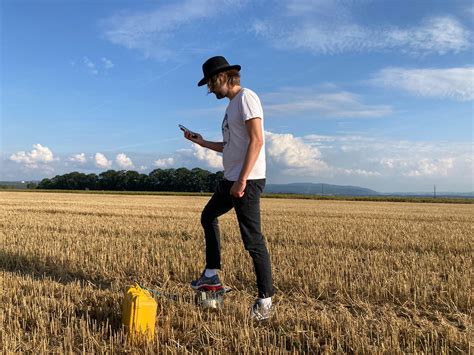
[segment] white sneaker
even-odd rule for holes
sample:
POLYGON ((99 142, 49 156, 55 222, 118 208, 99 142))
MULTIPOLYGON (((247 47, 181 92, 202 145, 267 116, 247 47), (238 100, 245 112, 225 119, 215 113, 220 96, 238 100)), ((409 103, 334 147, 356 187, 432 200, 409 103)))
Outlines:
POLYGON ((270 318, 272 314, 273 306, 269 305, 271 306, 262 305, 259 299, 257 299, 254 303, 250 309, 250 315, 251 319, 254 319, 258 321, 266 320, 270 318))

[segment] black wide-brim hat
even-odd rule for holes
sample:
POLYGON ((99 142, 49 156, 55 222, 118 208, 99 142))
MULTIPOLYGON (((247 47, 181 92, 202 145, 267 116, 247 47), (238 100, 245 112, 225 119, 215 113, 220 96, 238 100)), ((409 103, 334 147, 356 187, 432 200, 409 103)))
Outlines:
POLYGON ((199 81, 198 86, 204 86, 207 82, 212 76, 222 72, 235 69, 239 71, 241 70, 241 65, 229 65, 228 61, 222 56, 216 56, 208 59, 202 66, 204 77, 199 81))

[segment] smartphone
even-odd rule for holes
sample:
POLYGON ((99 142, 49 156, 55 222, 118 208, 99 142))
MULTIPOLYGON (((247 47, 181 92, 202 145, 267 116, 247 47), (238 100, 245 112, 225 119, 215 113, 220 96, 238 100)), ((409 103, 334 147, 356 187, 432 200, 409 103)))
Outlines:
POLYGON ((190 134, 191 134, 192 138, 197 138, 197 134, 194 132, 190 130, 183 126, 183 125, 180 124, 178 125, 181 130, 190 134))

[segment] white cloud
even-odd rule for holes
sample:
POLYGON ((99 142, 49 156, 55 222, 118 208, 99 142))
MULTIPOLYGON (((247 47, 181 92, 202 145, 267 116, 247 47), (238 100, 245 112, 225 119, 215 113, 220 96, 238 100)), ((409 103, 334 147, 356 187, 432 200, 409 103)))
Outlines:
MULTIPOLYGON (((179 59, 181 53, 192 54, 209 50, 209 38, 198 35, 200 30, 194 25, 197 21, 202 29, 219 26, 220 30, 226 30, 222 26, 222 19, 218 19, 219 22, 211 25, 210 20, 217 15, 230 11, 234 13, 247 1, 217 0, 185 0, 160 6, 153 10, 132 13, 124 11, 100 21, 104 37, 111 42, 128 48, 138 50, 146 56, 161 60, 179 59), (176 35, 183 34, 180 41, 176 41, 176 35)), ((215 34, 214 43, 222 39, 220 31, 220 35, 215 34)))
POLYGON ((357 23, 354 19, 352 7, 356 2, 326 1, 292 1, 287 3, 286 14, 282 19, 271 18, 257 21, 253 24, 252 29, 255 34, 266 39, 275 47, 281 49, 298 49, 310 52, 314 54, 336 54, 350 52, 399 51, 413 55, 434 54, 444 55, 451 52, 455 53, 466 50, 471 49, 471 32, 452 16, 438 16, 424 19, 420 24, 404 28, 391 25, 376 27, 370 27, 357 23))
POLYGON ((155 160, 153 165, 159 168, 167 168, 173 166, 175 163, 175 159, 171 157, 167 158, 164 158, 155 160))
POLYGON ((269 26, 266 22, 259 20, 257 20, 251 24, 250 27, 250 31, 254 33, 255 35, 260 36, 267 36, 270 34, 271 30, 271 26, 269 26))
POLYGON ((113 43, 143 53, 145 57, 166 61, 171 59, 181 61, 185 56, 218 51, 219 47, 246 33, 252 33, 266 40, 276 48, 308 51, 315 54, 333 54, 351 52, 395 51, 415 55, 455 53, 471 49, 471 31, 456 18, 449 15, 428 17, 410 26, 380 25, 365 25, 356 20, 362 5, 373 2, 369 0, 338 1, 334 0, 309 0, 275 1, 269 3, 273 11, 265 12, 269 15, 255 20, 254 6, 244 6, 252 2, 246 0, 182 0, 178 2, 163 4, 149 10, 136 12, 122 11, 100 21, 103 37, 113 43), (242 27, 239 21, 227 21, 226 26, 222 26, 223 19, 220 15, 229 13, 237 19, 241 17, 247 19, 246 27, 242 27), (208 30, 217 27, 221 30, 215 33, 208 30), (241 14, 237 13, 243 9, 246 11, 241 14))
POLYGON ((379 176, 383 175, 379 172, 377 171, 369 171, 362 169, 348 169, 340 168, 336 170, 342 173, 343 174, 351 176, 357 176, 370 177, 379 176))
POLYGON ((286 8, 289 16, 312 16, 338 18, 345 18, 350 15, 348 7, 342 5, 341 1, 327 0, 286 0, 286 8))
POLYGON ((383 178, 387 182, 396 180, 400 178, 406 178, 413 183, 413 178, 422 177, 443 181, 463 180, 465 185, 472 173, 472 143, 430 142, 392 140, 381 137, 368 137, 354 135, 332 136, 309 135, 301 138, 305 143, 314 146, 318 146, 322 143, 330 142, 332 146, 328 148, 320 148, 326 160, 331 161, 333 165, 337 167, 335 171, 335 176, 339 173, 350 175, 354 175, 383 178))
POLYGON ((109 161, 104 154, 103 154, 99 152, 95 154, 95 165, 100 168, 110 168, 112 165, 112 161, 109 161))
POLYGON ((280 37, 283 37, 276 40, 272 39, 274 47, 282 49, 297 49, 306 50, 315 54, 335 54, 347 52, 358 52, 373 51, 384 47, 383 42, 373 39, 379 36, 377 32, 371 33, 372 31, 355 24, 343 24, 326 26, 322 24, 314 24, 302 24, 298 31, 292 30, 280 37))
POLYGON ((267 159, 274 168, 281 169, 291 175, 298 175, 302 174, 311 175, 317 175, 322 172, 326 172, 329 168, 327 164, 321 159, 321 153, 317 148, 306 144, 299 138, 295 137, 291 134, 279 134, 266 131, 265 134, 267 159))
POLYGON ((334 21, 335 19, 340 20, 347 20, 352 18, 352 7, 360 7, 363 5, 375 2, 375 0, 287 0, 284 2, 286 9, 286 14, 290 16, 317 17, 334 21))
POLYGON ((471 34, 458 20, 453 17, 447 16, 440 16, 427 19, 419 26, 406 29, 392 29, 386 32, 387 37, 387 41, 390 45, 405 48, 405 51, 417 53, 420 52, 433 53, 437 53, 441 55, 451 52, 456 53, 460 51, 469 49, 471 46, 470 38, 471 34))
POLYGON ((99 73, 96 67, 95 63, 92 62, 88 57, 84 56, 83 59, 83 63, 88 69, 92 74, 96 75, 99 73))
POLYGON ((261 95, 266 114, 273 116, 295 116, 310 115, 314 118, 376 118, 386 116, 393 113, 393 109, 388 105, 369 105, 362 103, 360 96, 346 91, 339 91, 323 92, 315 88, 301 87, 282 88, 281 90, 261 95))
POLYGON ((474 100, 474 67, 438 69, 416 69, 394 68, 387 68, 376 73, 370 82, 379 86, 397 88, 425 97, 436 97, 452 99, 460 101, 467 101, 474 100))
POLYGON ((40 167, 39 163, 52 163, 55 159, 53 153, 49 148, 42 145, 38 143, 33 145, 33 149, 30 152, 20 151, 11 155, 10 160, 24 165, 28 168, 35 169, 40 167))
MULTIPOLYGON (((417 142, 393 140, 381 137, 354 135, 342 135, 330 136, 313 134, 299 137, 289 133, 277 133, 265 131, 268 178, 284 182, 305 181, 325 181, 329 183, 359 185, 383 191, 405 190, 410 191, 416 190, 418 186, 429 189, 429 185, 433 182, 450 186, 468 186, 469 178, 472 174, 472 144, 440 142, 417 142)), ((156 160, 155 165, 159 167, 180 166, 195 166, 200 163, 204 163, 204 168, 222 169, 222 156, 214 151, 193 144, 192 150, 187 149, 179 150, 172 157, 156 160)))
MULTIPOLYGON (((267 163, 267 178, 269 183, 308 182, 321 182, 337 184, 364 186, 379 191, 428 191, 436 184, 438 191, 472 191, 474 171, 473 156, 474 146, 472 142, 425 141, 412 141, 391 139, 383 136, 354 134, 333 135, 310 134, 303 136, 296 136, 290 133, 265 132, 267 163)), ((0 159, 3 159, 1 172, 6 179, 39 179, 65 173, 71 171, 67 164, 73 158, 77 161, 87 157, 81 153, 61 159, 52 154, 51 149, 36 143, 30 152, 23 151, 2 157, 0 152, 0 159)), ((186 167, 190 170, 196 166, 211 170, 222 170, 222 157, 217 153, 195 145, 188 149, 179 149, 173 154, 158 160, 151 154, 137 154, 134 159, 141 170, 145 170, 144 165, 155 161, 157 167, 186 167)), ((103 154, 97 153, 94 157, 86 159, 89 164, 80 165, 82 170, 96 172, 98 168, 110 168, 113 164, 103 154)))
POLYGON ((411 177, 441 176, 448 176, 451 170, 454 167, 456 158, 455 157, 443 158, 440 159, 436 158, 420 158, 412 159, 408 157, 402 158, 384 158, 380 160, 380 164, 385 167, 404 176, 411 177))
POLYGON ((105 68, 106 69, 110 69, 114 67, 115 66, 112 62, 112 61, 104 57, 101 58, 101 59, 105 68))
POLYGON ((87 161, 87 157, 86 159, 85 153, 79 153, 81 154, 76 154, 69 158, 68 160, 73 162, 82 163, 80 164, 88 162, 87 161))
POLYGON ((134 168, 134 164, 133 164, 132 160, 123 153, 119 153, 116 157, 116 164, 122 169, 130 169, 134 168))
MULTIPOLYGON (((274 173, 278 172, 288 176, 296 177, 306 179, 317 177, 318 178, 339 178, 345 176, 365 178, 378 177, 382 176, 382 173, 373 169, 365 162, 357 162, 357 167, 351 167, 354 162, 345 162, 341 164, 331 159, 327 153, 338 148, 320 145, 321 142, 335 142, 338 138, 329 136, 313 135, 302 137, 296 137, 291 134, 279 134, 266 131, 265 135, 267 150, 267 163, 270 171, 274 173), (326 149, 326 154, 322 153, 322 149, 326 149)), ((358 139, 346 137, 342 139, 358 139)))
POLYGON ((204 148, 196 144, 193 144, 193 156, 198 159, 198 160, 203 162, 208 166, 212 168, 219 169, 223 169, 222 156, 220 155, 216 152, 212 150, 204 148))
MULTIPOLYGON (((82 62, 84 66, 90 73, 94 75, 98 75, 99 73, 100 63, 98 65, 89 58, 90 57, 84 56, 82 60, 82 62)), ((102 62, 102 64, 103 70, 107 70, 111 69, 115 66, 113 62, 105 57, 101 57, 100 61, 102 62)), ((70 65, 75 66, 75 62, 73 60, 70 65)))

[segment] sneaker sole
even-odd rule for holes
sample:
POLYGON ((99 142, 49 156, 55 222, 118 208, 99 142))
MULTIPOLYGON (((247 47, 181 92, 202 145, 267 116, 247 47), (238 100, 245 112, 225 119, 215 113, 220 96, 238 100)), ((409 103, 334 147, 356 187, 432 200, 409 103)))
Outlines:
POLYGON ((195 286, 191 285, 192 289, 195 290, 213 291, 218 291, 223 289, 223 286, 219 284, 220 285, 215 285, 201 284, 203 285, 195 286))
POLYGON ((250 318, 255 321, 259 321, 258 322, 270 320, 271 316, 264 316, 266 317, 261 316, 251 315, 250 318))

